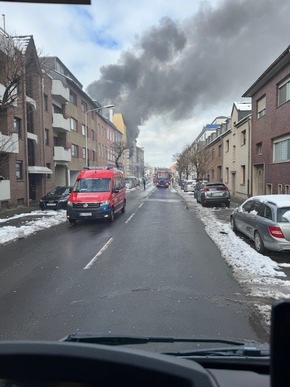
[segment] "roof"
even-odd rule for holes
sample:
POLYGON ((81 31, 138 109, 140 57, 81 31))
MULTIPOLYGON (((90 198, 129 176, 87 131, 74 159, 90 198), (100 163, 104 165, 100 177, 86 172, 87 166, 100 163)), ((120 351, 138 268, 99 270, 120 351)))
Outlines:
POLYGON ((288 194, 274 194, 270 195, 260 195, 254 196, 248 199, 254 199, 256 198, 263 202, 267 203, 272 203, 274 204, 278 207, 282 207, 289 206, 290 208, 290 195, 288 194))

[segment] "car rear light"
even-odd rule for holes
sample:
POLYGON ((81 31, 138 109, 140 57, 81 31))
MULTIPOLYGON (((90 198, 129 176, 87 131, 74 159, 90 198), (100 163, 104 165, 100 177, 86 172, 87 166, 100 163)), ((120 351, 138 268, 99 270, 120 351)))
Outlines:
POLYGON ((205 192, 209 191, 209 188, 205 187, 207 188, 204 188, 204 191, 207 191, 205 192))
POLYGON ((269 226, 269 231, 272 236, 278 238, 284 238, 284 235, 281 229, 279 228, 281 227, 269 226))

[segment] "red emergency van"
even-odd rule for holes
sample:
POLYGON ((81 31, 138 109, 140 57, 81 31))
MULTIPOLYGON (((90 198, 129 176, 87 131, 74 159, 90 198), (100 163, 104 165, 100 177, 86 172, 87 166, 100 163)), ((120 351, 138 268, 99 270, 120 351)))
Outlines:
POLYGON ((124 212, 126 205, 126 187, 123 172, 117 169, 110 167, 85 167, 79 173, 67 203, 67 218, 70 223, 76 223, 77 220, 92 219, 107 219, 112 222, 117 212, 124 212))

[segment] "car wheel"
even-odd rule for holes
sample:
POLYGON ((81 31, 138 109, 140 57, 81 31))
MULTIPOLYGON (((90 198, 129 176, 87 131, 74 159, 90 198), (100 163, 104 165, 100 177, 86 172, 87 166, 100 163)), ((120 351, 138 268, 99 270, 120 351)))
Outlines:
POLYGON ((237 229, 234 218, 232 216, 230 219, 231 228, 235 233, 237 230, 237 229))
POLYGON ((69 219, 69 223, 72 224, 76 224, 76 220, 74 219, 69 219))
POLYGON ((264 244, 258 231, 256 231, 254 237, 255 248, 257 252, 262 253, 266 252, 265 251, 265 249, 264 244))
POLYGON ((227 208, 230 208, 230 203, 229 201, 226 205, 227 208))
POLYGON ((121 213, 124 213, 125 212, 126 204, 126 200, 124 200, 123 206, 121 210, 121 213))
POLYGON ((203 198, 202 197, 200 202, 203 208, 204 206, 205 208, 206 204, 203 198))

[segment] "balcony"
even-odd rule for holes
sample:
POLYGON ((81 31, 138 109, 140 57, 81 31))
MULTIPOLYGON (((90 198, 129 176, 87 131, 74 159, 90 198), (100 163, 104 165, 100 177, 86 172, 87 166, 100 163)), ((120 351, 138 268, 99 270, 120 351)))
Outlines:
POLYGON ((63 83, 59 80, 53 80, 52 85, 52 94, 55 99, 61 104, 64 104, 69 101, 69 89, 63 85, 63 83))
POLYGON ((53 116, 53 121, 52 125, 54 129, 58 129, 60 131, 70 131, 70 123, 69 119, 64 118, 63 114, 59 113, 54 113, 53 116))
POLYGON ((71 151, 70 149, 66 149, 63 147, 59 146, 55 146, 54 149, 54 160, 60 162, 67 162, 71 161, 71 151))
POLYGON ((6 153, 19 153, 19 147, 18 134, 14 133, 9 136, 7 135, 3 135, 0 131, 0 151, 6 153))
POLYGON ((0 201, 4 201, 9 200, 11 199, 10 188, 10 180, 0 180, 0 201))

